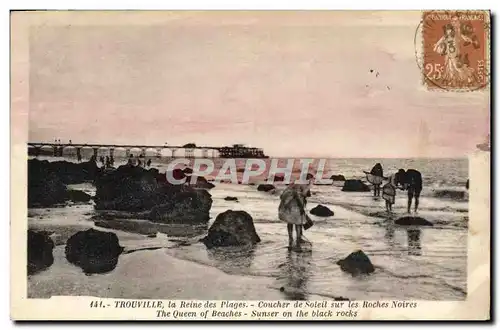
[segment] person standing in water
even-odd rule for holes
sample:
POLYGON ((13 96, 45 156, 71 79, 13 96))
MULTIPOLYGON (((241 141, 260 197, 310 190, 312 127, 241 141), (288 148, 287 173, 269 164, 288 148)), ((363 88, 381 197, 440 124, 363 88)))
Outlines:
POLYGON ((365 171, 365 173, 367 176, 367 181, 371 183, 374 187, 374 197, 380 197, 380 191, 381 193, 380 187, 382 183, 384 178, 383 175, 383 169, 381 163, 376 163, 369 173, 365 171))
POLYGON ((420 193, 421 193, 423 187, 423 183, 422 176, 420 172, 414 169, 409 169, 405 171, 404 169, 400 169, 396 174, 395 181, 397 185, 401 185, 403 190, 408 190, 408 201, 407 212, 411 214, 411 208, 413 197, 415 197, 415 213, 419 212, 418 211, 420 193))
POLYGON ((295 227, 296 237, 296 248, 300 251, 302 241, 303 243, 302 235, 303 225, 308 221, 305 207, 307 202, 307 198, 310 193, 310 182, 308 185, 298 184, 292 181, 280 196, 280 203, 278 211, 280 220, 286 222, 289 239, 289 243, 288 247, 291 251, 293 247, 293 232, 295 227))
POLYGON ((388 213, 392 212, 392 206, 395 202, 396 190, 395 174, 394 174, 388 177, 389 182, 385 184, 382 188, 382 197, 385 201, 386 206, 386 210, 388 213))

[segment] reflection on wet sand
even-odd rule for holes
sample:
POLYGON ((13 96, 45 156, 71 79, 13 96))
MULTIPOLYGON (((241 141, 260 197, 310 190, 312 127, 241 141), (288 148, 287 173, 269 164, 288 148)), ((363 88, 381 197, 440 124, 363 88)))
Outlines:
POLYGON ((145 235, 153 235, 159 232, 173 237, 182 237, 189 238, 198 236, 204 234, 208 228, 208 225, 165 224, 161 223, 155 223, 147 220, 135 219, 123 219, 105 218, 101 216, 94 216, 94 224, 98 227, 118 230, 145 235))
POLYGON ((394 246, 394 242, 395 226, 393 222, 394 221, 387 221, 385 224, 385 233, 384 237, 387 239, 389 246, 394 246))
POLYGON ((280 265, 280 273, 278 278, 283 284, 280 290, 284 295, 286 299, 293 300, 307 300, 308 292, 307 287, 308 281, 311 275, 310 265, 311 263, 312 252, 303 252, 299 253, 288 251, 285 263, 280 265))
POLYGON ((421 231, 418 227, 413 229, 407 229, 408 243, 408 251, 409 255, 413 255, 420 256, 421 254, 421 231))
POLYGON ((207 249, 207 255, 210 260, 215 261, 216 265, 215 266, 223 269, 227 271, 236 270, 243 270, 251 267, 253 261, 255 256, 255 251, 253 246, 246 246, 242 247, 224 247, 209 249, 207 249))

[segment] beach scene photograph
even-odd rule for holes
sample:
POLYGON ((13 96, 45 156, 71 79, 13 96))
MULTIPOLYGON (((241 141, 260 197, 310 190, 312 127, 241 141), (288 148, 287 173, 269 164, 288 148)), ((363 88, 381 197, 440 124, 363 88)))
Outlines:
POLYGON ((244 300, 391 300, 466 301, 469 217, 470 151, 489 150, 490 94, 479 87, 473 60, 482 61, 483 39, 466 31, 468 17, 455 14, 431 32, 432 60, 444 62, 431 65, 447 79, 435 78, 432 90, 426 84, 426 73, 418 54, 422 51, 419 37, 420 11, 211 11, 91 12, 40 12, 29 30, 29 83, 27 160, 27 299, 72 296, 131 299, 244 300), (473 83, 475 89, 462 92, 454 90, 473 83))

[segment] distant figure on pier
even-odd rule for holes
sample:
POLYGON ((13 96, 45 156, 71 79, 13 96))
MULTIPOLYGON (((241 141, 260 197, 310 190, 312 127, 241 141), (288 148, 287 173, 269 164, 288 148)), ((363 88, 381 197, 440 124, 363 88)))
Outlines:
POLYGON ((110 162, 111 166, 114 166, 114 157, 112 156, 110 156, 110 162))
POLYGON ((97 160, 95 155, 92 155, 90 159, 90 162, 94 162, 94 164, 97 160))
POLYGON ((148 159, 147 164, 148 169, 151 165, 151 159, 148 159))
POLYGON ((140 158, 137 158, 137 166, 141 167, 142 166, 142 162, 141 162, 140 158))
POLYGON ((106 156, 105 161, 105 166, 106 168, 110 168, 111 166, 110 160, 109 156, 106 156))
POLYGON ((100 161, 104 166, 105 162, 104 157, 102 156, 100 156, 100 161))
POLYGON ((82 158, 80 149, 77 149, 77 161, 80 162, 82 161, 82 158))
POLYGON ((69 140, 69 144, 71 145, 72 144, 72 140, 69 140))
POLYGON ((134 155, 130 154, 127 164, 131 166, 135 165, 133 163, 133 156, 134 155))

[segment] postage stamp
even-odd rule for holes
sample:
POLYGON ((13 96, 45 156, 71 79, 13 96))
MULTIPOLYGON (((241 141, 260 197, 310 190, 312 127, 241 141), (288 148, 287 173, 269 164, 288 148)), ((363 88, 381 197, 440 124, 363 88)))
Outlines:
POLYGON ((422 50, 421 67, 424 83, 428 89, 439 89, 453 91, 472 91, 486 88, 489 83, 489 34, 490 24, 488 11, 423 11, 421 36, 422 40, 422 50))

